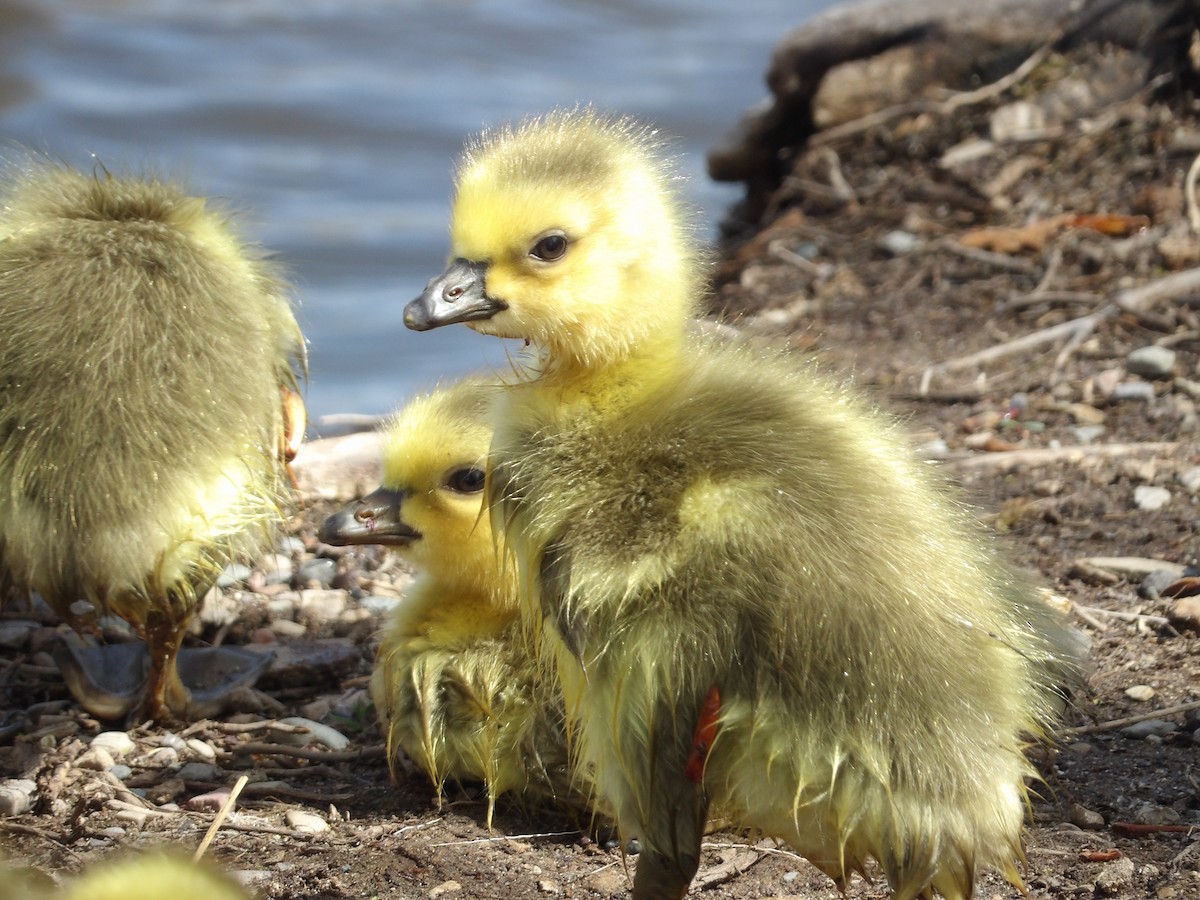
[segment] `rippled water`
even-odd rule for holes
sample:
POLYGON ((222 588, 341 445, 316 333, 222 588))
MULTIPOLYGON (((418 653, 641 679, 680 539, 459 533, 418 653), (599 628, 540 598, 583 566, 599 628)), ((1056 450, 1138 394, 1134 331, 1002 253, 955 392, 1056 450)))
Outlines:
POLYGON ((703 155, 765 91, 761 78, 778 39, 832 0, 655 0, 531 0, 56 0, 0 0, 0 139, 11 146, 32 147, 86 168, 96 159, 114 171, 149 168, 185 176, 195 191, 224 197, 246 212, 247 231, 282 257, 293 275, 310 349, 310 414, 386 411, 442 376, 504 361, 505 344, 458 327, 417 335, 402 326, 401 308, 444 263, 451 166, 464 137, 487 125, 558 106, 586 103, 650 120, 674 137, 694 200, 711 226, 738 193, 734 187, 712 185, 704 176, 703 155))

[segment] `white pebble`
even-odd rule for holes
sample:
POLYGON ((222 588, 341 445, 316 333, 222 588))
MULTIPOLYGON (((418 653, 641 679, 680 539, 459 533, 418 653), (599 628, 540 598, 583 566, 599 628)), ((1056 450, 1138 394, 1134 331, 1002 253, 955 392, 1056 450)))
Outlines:
POLYGON ((128 808, 124 808, 117 811, 114 816, 117 820, 130 823, 139 827, 144 824, 149 815, 148 811, 143 809, 128 808))
POLYGON ((1150 685, 1135 685, 1125 690, 1126 696, 1133 700, 1145 702, 1151 699, 1155 694, 1155 690, 1150 685))
POLYGON ((216 759, 216 751, 210 744, 197 738, 188 738, 185 743, 187 748, 202 759, 210 762, 216 759))
POLYGON ((1163 508, 1171 499, 1171 493, 1166 489, 1161 487, 1148 485, 1140 485, 1134 489, 1134 502, 1137 508, 1148 511, 1153 511, 1163 508))
POLYGON ((328 830, 329 825, 323 818, 315 814, 300 810, 288 810, 285 815, 285 820, 290 827, 302 833, 313 834, 318 834, 328 830))
POLYGON ((462 885, 456 881, 448 880, 436 886, 430 890, 428 896, 432 900, 445 894, 457 892, 462 890, 462 885))
POLYGON ((115 759, 135 750, 135 743, 126 732, 110 731, 100 733, 93 738, 89 746, 93 749, 105 748, 115 759))
POLYGON ((303 727, 308 730, 308 734, 298 733, 276 733, 275 737, 279 742, 296 746, 303 746, 308 743, 313 742, 321 744, 335 751, 343 750, 350 746, 350 740, 335 729, 315 721, 298 717, 289 717, 279 721, 284 724, 303 727))
POLYGON ((1177 475, 1177 479, 1189 493, 1195 494, 1200 492, 1200 466, 1195 466, 1184 470, 1177 475))
POLYGON ((102 747, 91 747, 76 759, 74 764, 77 768, 101 772, 108 771, 116 764, 112 754, 102 747))
POLYGON ((289 619, 276 619, 271 622, 270 627, 271 631, 276 635, 282 638, 296 638, 303 637, 307 632, 307 627, 301 623, 295 622, 289 619))
POLYGON ((182 752, 186 746, 184 740, 176 734, 167 732, 159 738, 159 745, 165 747, 170 747, 178 752, 182 752))
POLYGON ((36 783, 28 779, 8 779, 0 782, 0 816, 16 816, 31 810, 33 797, 36 792, 36 783))

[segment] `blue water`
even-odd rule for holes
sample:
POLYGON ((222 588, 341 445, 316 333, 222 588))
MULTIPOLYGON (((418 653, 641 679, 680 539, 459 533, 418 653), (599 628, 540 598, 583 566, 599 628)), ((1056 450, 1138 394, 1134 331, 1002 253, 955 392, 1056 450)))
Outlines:
POLYGON ((652 121, 673 138, 692 198, 711 228, 739 194, 737 187, 714 185, 704 175, 704 155, 765 92, 762 77, 778 39, 832 0, 652 0, 241 0, 0 0, 0 142, 37 149, 84 168, 100 160, 110 171, 151 170, 184 176, 195 192, 223 197, 243 212, 244 230, 283 259, 293 278, 310 352, 309 415, 385 412, 439 377, 504 362, 505 345, 460 326, 419 335, 402 326, 401 309, 444 264, 451 170, 462 140, 482 127, 559 106, 587 103, 652 121))

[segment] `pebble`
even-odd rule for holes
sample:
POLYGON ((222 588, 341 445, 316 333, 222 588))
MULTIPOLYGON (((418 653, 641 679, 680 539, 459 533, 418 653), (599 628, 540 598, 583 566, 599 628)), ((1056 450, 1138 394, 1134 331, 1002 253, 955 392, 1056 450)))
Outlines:
POLYGON ((1126 368, 1128 372, 1150 379, 1168 378, 1172 375, 1176 360, 1177 353, 1170 348, 1153 345, 1135 349, 1126 358, 1126 368))
POLYGON ((279 732, 273 733, 273 737, 277 742, 294 746, 303 746, 311 742, 319 743, 335 751, 343 750, 349 747, 351 741, 335 729, 315 721, 299 717, 289 717, 281 720, 283 724, 303 727, 308 729, 308 733, 285 733, 279 732))
POLYGON ((290 827, 299 832, 307 834, 319 834, 329 829, 329 824, 320 816, 303 810, 288 810, 285 814, 285 820, 290 827))
POLYGON ((1105 821, 1102 815, 1077 803, 1072 803, 1069 808, 1069 819, 1071 824, 1079 828, 1089 830, 1099 830, 1105 828, 1105 821))
POLYGON ((436 886, 429 891, 428 896, 432 900, 443 895, 460 891, 462 890, 462 885, 456 881, 452 880, 448 880, 436 886))
POLYGON ((1165 569, 1159 569, 1149 573, 1141 580, 1138 590, 1139 595, 1151 599, 1158 599, 1164 589, 1179 579, 1173 571, 1165 569))
POLYGON ((216 586, 220 588, 226 588, 231 587, 236 584, 243 583, 250 577, 252 570, 249 566, 241 563, 231 563, 225 567, 216 579, 216 586))
POLYGON ((118 763, 110 767, 108 772, 116 778, 123 781, 131 777, 133 773, 132 767, 118 763))
POLYGON ((1128 857, 1123 856, 1118 859, 1106 864, 1097 876, 1095 883, 1095 892, 1101 896, 1113 896, 1124 893, 1131 887, 1135 871, 1134 864, 1128 857))
POLYGON ((1185 378, 1179 377, 1174 379, 1173 386, 1178 390, 1195 399, 1200 399, 1200 382, 1185 378))
POLYGON ((1163 487, 1148 485, 1139 485, 1134 490, 1134 503, 1137 508, 1148 511, 1155 511, 1160 509, 1170 502, 1172 496, 1169 490, 1163 487))
POLYGON ((1117 402, 1126 401, 1140 401, 1151 402, 1155 397, 1154 386, 1146 382, 1122 382, 1114 387, 1109 397, 1113 401, 1117 402))
POLYGON ((32 808, 33 798, 37 789, 36 783, 29 779, 7 779, 0 782, 0 815, 9 817, 21 815, 32 808))
POLYGON ((191 811, 210 812, 216 812, 226 803, 230 795, 231 791, 228 786, 194 796, 186 802, 186 808, 191 811))
POLYGON ((298 595, 294 592, 288 592, 279 595, 269 601, 266 605, 268 614, 275 620, 290 618, 295 612, 298 595))
POLYGON ((280 553, 269 555, 260 561, 259 566, 263 574, 265 584, 280 584, 290 581, 293 573, 291 556, 280 553))
POLYGON ((386 615, 395 609, 403 602, 400 598, 375 595, 371 595, 363 598, 360 602, 361 607, 373 614, 378 615, 386 615))
POLYGON ((882 237, 879 242, 882 248, 893 255, 898 256, 906 255, 920 248, 922 244, 921 240, 914 234, 900 230, 892 230, 882 237))
POLYGON ((1193 494, 1200 493, 1200 466, 1194 466, 1186 469, 1178 473, 1176 477, 1179 482, 1188 492, 1193 494))
POLYGON ((289 555, 298 554, 302 554, 306 552, 306 547, 303 540, 293 535, 281 536, 277 542, 276 548, 279 553, 289 555))
POLYGON ((1105 433, 1106 429, 1105 425, 1080 425, 1071 427, 1071 432, 1079 444, 1084 445, 1091 444, 1105 433))
POLYGON ((159 737, 158 742, 160 746, 171 748, 178 752, 182 752, 186 746, 185 742, 179 735, 172 733, 165 733, 159 737))
POLYGON ((308 628, 304 624, 287 619, 276 619, 271 622, 270 628, 273 633, 281 638, 296 638, 303 637, 307 632, 308 628))
POLYGON ((218 767, 208 762, 191 761, 184 764, 176 774, 180 778, 186 781, 211 782, 220 780, 223 771, 218 767))
POLYGON ((97 734, 90 743, 90 749, 105 749, 116 759, 134 750, 136 745, 126 732, 109 731, 97 734))
POLYGON ((232 870, 228 872, 229 877, 244 888, 251 889, 260 884, 267 882, 271 877, 271 873, 267 870, 259 869, 257 870, 247 869, 241 870, 232 870))
POLYGON ((1143 684, 1129 687, 1124 691, 1125 695, 1131 699, 1142 702, 1147 701, 1154 697, 1156 692, 1152 686, 1143 684))
POLYGON ((127 822, 140 827, 144 824, 149 815, 148 810, 136 808, 123 808, 116 811, 114 818, 120 821, 127 822))
POLYGON ((299 609, 302 616, 311 620, 326 621, 335 619, 345 610, 347 599, 345 592, 338 590, 328 590, 308 589, 299 592, 299 609))
POLYGON ((1157 826, 1181 824, 1182 820, 1181 814, 1173 807, 1150 804, 1144 804, 1135 810, 1132 817, 1133 821, 1140 824, 1157 826))
POLYGON ((179 760, 179 753, 174 748, 168 747, 159 747, 138 759, 138 764, 152 768, 165 768, 173 766, 177 764, 179 760))
POLYGON ((1173 722, 1155 719, 1149 719, 1131 725, 1121 729, 1119 733, 1125 737, 1132 739, 1144 739, 1154 736, 1160 737, 1177 731, 1177 727, 1173 722))
POLYGON ((547 879, 542 879, 537 882, 538 890, 543 893, 552 894, 557 894, 561 893, 561 886, 555 881, 547 879))
POLYGON ((337 563, 332 559, 317 557, 306 561, 301 564, 299 571, 300 579, 303 584, 315 582, 328 589, 337 573, 337 563))
POLYGON ((0 647, 7 649, 24 649, 32 633, 42 627, 37 622, 25 620, 9 620, 0 623, 0 647))
POLYGON ((91 747, 76 759, 74 763, 75 767, 86 770, 103 772, 108 771, 115 765, 115 761, 111 753, 102 747, 91 747))
POLYGON ((196 755, 202 759, 210 762, 216 760, 216 750, 208 742, 195 738, 188 738, 185 743, 186 747, 196 755))

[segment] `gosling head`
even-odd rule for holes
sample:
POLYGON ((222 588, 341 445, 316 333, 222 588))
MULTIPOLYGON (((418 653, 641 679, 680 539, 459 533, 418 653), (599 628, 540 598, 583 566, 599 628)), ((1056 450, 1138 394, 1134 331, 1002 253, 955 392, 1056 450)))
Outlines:
POLYGON ((472 572, 491 573, 497 566, 488 518, 481 516, 487 457, 491 439, 490 394, 483 381, 471 379, 411 401, 388 426, 382 438, 383 486, 325 520, 319 531, 320 540, 334 545, 379 544, 394 547, 409 563, 439 579, 458 580, 472 572))
POLYGON ((592 365, 626 357, 643 341, 681 332, 697 301, 698 267, 687 218, 673 192, 671 167, 661 159, 655 134, 626 119, 608 118, 589 110, 555 113, 485 135, 467 147, 458 172, 451 227, 451 264, 405 310, 405 324, 418 331, 462 321, 481 333, 525 340, 545 351, 551 365, 592 365))

